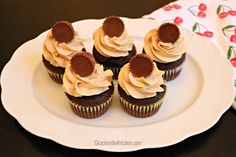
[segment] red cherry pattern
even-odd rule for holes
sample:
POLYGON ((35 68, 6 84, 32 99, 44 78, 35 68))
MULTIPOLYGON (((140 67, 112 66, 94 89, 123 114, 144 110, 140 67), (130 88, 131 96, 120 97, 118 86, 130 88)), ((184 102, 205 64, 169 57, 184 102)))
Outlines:
POLYGON ((227 57, 231 63, 233 67, 236 67, 236 47, 232 46, 229 46, 227 53, 227 57))
POLYGON ((194 5, 188 8, 188 9, 190 12, 191 13, 195 16, 200 17, 198 18, 203 18, 207 16, 205 11, 207 10, 207 5, 205 3, 201 3, 198 5, 194 5))
MULTIPOLYGON (((235 43, 236 43, 236 25, 229 25, 225 26, 223 29, 222 27, 222 31, 224 35, 224 36, 230 39, 230 42, 235 43)), ((236 55, 235 56, 236 58, 236 55)))
POLYGON ((163 7, 163 10, 167 11, 171 11, 173 7, 169 5, 167 5, 163 7))
MULTIPOLYGON (((208 8, 206 4, 205 3, 201 3, 198 5, 194 5, 187 9, 195 16, 196 16, 200 18, 204 18, 207 16, 206 12, 208 8)), ((217 9, 217 14, 219 19, 223 19, 229 16, 236 16, 236 10, 234 10, 228 6, 221 4, 220 4, 217 9)), ((212 31, 208 30, 208 28, 201 24, 197 23, 195 23, 195 25, 193 27, 193 32, 198 35, 204 37, 208 38, 212 38, 214 35, 214 33, 212 31)), ((181 5, 177 4, 170 4, 163 7, 164 12, 165 11, 177 10, 182 8, 181 5)), ((227 29, 228 29, 232 32, 234 32, 229 36, 228 36, 225 34, 230 40, 230 42, 235 43, 236 43, 236 27, 233 28, 235 29, 229 28, 227 25, 227 29)), ((181 17, 177 16, 173 19, 173 22, 178 25, 182 24, 183 23, 183 19, 181 17)), ((235 56, 227 55, 230 56, 229 59, 233 67, 236 67, 236 54, 233 55, 235 56)), ((229 51, 232 53, 232 50, 229 51)), ((231 45, 230 48, 232 47, 231 45)), ((235 51, 234 52, 235 54, 235 51)))
POLYGON ((203 25, 199 23, 195 23, 192 28, 192 31, 196 33, 196 34, 204 37, 211 38, 214 36, 213 32, 208 30, 208 28, 203 25))
POLYGON ((209 31, 205 31, 204 34, 204 36, 209 38, 213 37, 213 32, 209 31))
POLYGON ((207 8, 206 4, 202 3, 200 3, 198 7, 199 11, 197 15, 198 17, 202 18, 206 17, 206 13, 204 11, 208 10, 207 9, 207 8))
POLYGON ((236 67, 236 58, 231 58, 230 61, 233 67, 236 67))
POLYGON ((204 36, 204 34, 200 32, 194 32, 197 34, 201 36, 204 36))
MULTIPOLYGON (((194 5, 188 8, 188 9, 193 15, 198 17, 200 18, 204 18, 207 16, 206 12, 208 8, 206 4, 205 3, 201 3, 198 5, 194 5)), ((208 38, 212 38, 214 35, 214 33, 212 31, 208 30, 208 28, 201 24, 197 23, 195 23, 192 31, 196 34, 200 36, 208 38)), ((217 14, 219 19, 223 19, 229 16, 236 16, 236 10, 234 10, 228 6, 221 4, 220 4, 217 9, 217 14)), ((226 28, 233 32, 230 36, 228 36, 224 33, 230 40, 231 43, 236 43, 236 27, 235 27, 232 29, 233 24, 230 29, 228 26, 226 28)), ((165 11, 170 11, 175 9, 177 10, 182 8, 181 5, 177 4, 170 4, 163 7, 164 12, 165 11)), ((231 63, 233 67, 236 67, 236 57, 235 50, 234 51, 234 56, 230 55, 227 56, 229 56, 228 58, 231 63)), ((178 25, 182 24, 183 23, 183 19, 181 17, 177 16, 173 19, 173 22, 178 25)), ((232 54, 232 50, 230 49, 230 53, 227 54, 232 54)), ((229 47, 231 48, 232 46, 229 47)))
POLYGON ((236 16, 236 11, 234 10, 230 10, 229 9, 228 14, 232 16, 236 16))
POLYGON ((174 4, 172 5, 167 5, 163 7, 163 10, 167 11, 171 11, 173 9, 178 9, 176 10, 183 8, 178 4, 174 4))
POLYGON ((219 5, 217 9, 217 14, 220 19, 226 18, 228 16, 236 16, 236 10, 232 10, 232 8, 228 6, 224 5, 219 5))
POLYGON ((230 40, 230 42, 235 43, 236 43, 236 34, 232 34, 234 35, 231 35, 230 40))
POLYGON ((205 31, 204 33, 199 32, 195 32, 196 34, 201 36, 209 38, 213 37, 213 32, 209 31, 205 31))
POLYGON ((177 16, 177 18, 176 16, 174 20, 173 21, 174 23, 178 25, 182 23, 183 23, 183 19, 182 18, 177 16))
MULTIPOLYGON (((206 15, 207 6, 205 3, 201 3, 198 5, 193 6, 190 8, 189 9, 191 13, 200 18, 204 18, 208 15, 206 15), (190 9, 193 8, 192 12, 190 9), (196 10, 197 9, 199 10, 196 10)), ((236 16, 236 10, 233 10, 229 7, 222 5, 221 5, 222 9, 220 10, 219 8, 219 12, 217 12, 219 18, 222 19, 223 19, 229 16, 236 16)), ((200 30, 195 32, 197 34, 204 37, 210 38, 214 36, 213 32, 210 31, 205 28, 200 28, 200 30), (206 31, 203 31, 204 30, 206 31)), ((181 5, 177 4, 170 4, 163 7, 163 10, 168 11, 170 11, 174 9, 178 9, 177 10, 182 8, 181 5)), ((180 17, 178 16, 174 18, 173 21, 175 24, 180 25, 182 22, 183 24, 183 19, 180 17)), ((234 33, 234 34, 230 36, 230 42, 236 43, 236 28, 235 26, 234 33)), ((236 67, 236 56, 234 59, 234 64, 236 67)))
POLYGON ((198 7, 199 10, 202 11, 206 11, 207 7, 206 4, 202 3, 200 3, 198 7))
POLYGON ((182 7, 178 4, 173 4, 172 7, 176 9, 181 9, 182 7))
POLYGON ((228 16, 229 13, 227 12, 223 12, 218 15, 220 19, 222 19, 228 16))
POLYGON ((198 14, 198 17, 200 17, 204 18, 206 15, 206 13, 202 11, 201 10, 198 14))

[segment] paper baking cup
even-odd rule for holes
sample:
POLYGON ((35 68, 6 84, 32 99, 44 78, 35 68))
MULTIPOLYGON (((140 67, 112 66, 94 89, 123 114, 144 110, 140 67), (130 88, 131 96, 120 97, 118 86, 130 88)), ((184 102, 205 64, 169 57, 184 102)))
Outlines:
POLYGON ((107 70, 109 69, 112 70, 113 74, 113 79, 118 79, 118 76, 121 68, 116 67, 112 67, 104 66, 104 69, 107 70))
POLYGON ((69 103, 74 113, 83 118, 92 119, 92 118, 96 118, 104 114, 108 109, 111 104, 112 98, 111 96, 107 101, 101 104, 94 106, 85 106, 78 104, 75 103, 69 100, 69 103))
POLYGON ((53 80, 57 83, 62 84, 63 83, 62 78, 63 78, 63 74, 59 74, 52 72, 48 70, 47 71, 51 79, 53 80))
POLYGON ((165 70, 165 72, 163 76, 163 79, 167 81, 169 81, 175 79, 180 73, 182 69, 183 65, 183 63, 177 67, 173 69, 165 70))
POLYGON ((125 100, 124 98, 120 97, 120 101, 122 106, 126 112, 127 112, 131 115, 136 117, 141 118, 149 117, 153 115, 158 111, 161 106, 163 102, 163 98, 154 103, 146 105, 141 105, 133 104, 125 100))

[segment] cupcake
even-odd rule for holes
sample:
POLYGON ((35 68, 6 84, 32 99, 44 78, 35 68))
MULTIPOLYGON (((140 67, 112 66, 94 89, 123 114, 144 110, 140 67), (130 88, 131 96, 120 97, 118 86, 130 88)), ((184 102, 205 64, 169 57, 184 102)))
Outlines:
POLYGON ((62 21, 55 23, 51 30, 48 32, 43 44, 43 49, 42 60, 46 68, 51 79, 58 83, 62 84, 62 78, 65 71, 65 68, 73 55, 81 51, 85 51, 84 45, 83 44, 83 40, 79 37, 78 32, 74 31, 74 29, 72 25, 67 21, 62 21))
POLYGON ((158 28, 150 30, 146 35, 144 41, 144 47, 143 52, 150 56, 154 61, 159 69, 165 71, 165 74, 163 75, 164 79, 168 81, 171 80, 175 79, 180 73, 182 69, 182 67, 186 57, 186 48, 184 43, 184 39, 179 30, 178 26, 172 23, 163 23, 158 28))
POLYGON ((114 89, 113 83, 112 82, 112 78, 113 74, 111 70, 104 70, 102 65, 96 64, 95 60, 91 54, 87 52, 81 52, 74 55, 65 70, 65 74, 63 76, 63 88, 69 101, 69 103, 74 113, 81 117, 86 118, 95 118, 100 116, 104 114, 108 109, 110 105, 112 100, 112 96, 114 89))
POLYGON ((114 16, 110 16, 105 19, 102 26, 100 27, 94 32, 93 37, 94 41, 93 54, 97 62, 103 65, 105 69, 110 69, 112 70, 114 74, 113 79, 117 79, 119 71, 124 64, 128 63, 132 56, 136 55, 136 49, 133 43, 133 41, 131 37, 127 34, 127 31, 123 22, 119 17, 114 16))
POLYGON ((150 57, 144 54, 136 54, 130 61, 130 62, 124 65, 121 70, 118 77, 118 89, 120 96, 120 101, 122 106, 126 112, 133 116, 141 118, 148 117, 154 115, 159 109, 162 104, 166 91, 166 86, 162 76, 164 72, 159 70, 155 64, 150 57))

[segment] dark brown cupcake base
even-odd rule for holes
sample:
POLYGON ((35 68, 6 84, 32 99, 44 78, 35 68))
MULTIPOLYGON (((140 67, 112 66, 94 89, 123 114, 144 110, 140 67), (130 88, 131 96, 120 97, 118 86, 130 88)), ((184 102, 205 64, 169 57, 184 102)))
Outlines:
POLYGON ((104 69, 107 70, 109 69, 110 70, 113 72, 113 79, 118 79, 119 71, 120 73, 121 68, 117 67, 112 67, 104 66, 104 69))
POLYGON ((165 71, 164 76, 163 74, 163 79, 167 81, 169 81, 173 80, 178 77, 182 70, 182 65, 180 65, 180 66, 174 69, 166 70, 165 71))
POLYGON ((51 64, 50 63, 50 62, 46 60, 44 56, 42 54, 42 59, 43 63, 46 68, 51 79, 57 83, 62 84, 62 80, 64 72, 65 72, 65 68, 60 67, 56 67, 51 64))
POLYGON ((150 104, 143 106, 137 106, 136 104, 132 104, 127 101, 121 97, 120 98, 120 102, 122 106, 122 107, 126 112, 135 117, 140 118, 144 118, 149 117, 153 115, 158 112, 158 111, 162 104, 163 100, 164 99, 159 100, 155 103, 154 104, 150 104))
MULTIPOLYGON (((161 62, 154 61, 156 64, 158 69, 166 72, 165 73, 163 76, 164 80, 168 81, 173 80, 178 77, 182 69, 183 64, 186 59, 186 53, 184 53, 181 58, 173 62, 165 63, 159 63, 161 62)), ((146 54, 144 50, 143 48, 143 53, 145 53, 146 54)))
POLYGON ((66 93, 67 98, 69 99, 69 103, 74 113, 83 118, 91 119, 92 118, 96 118, 102 115, 107 111, 111 104, 112 100, 112 96, 114 89, 114 85, 111 85, 108 90, 98 95, 92 96, 75 97, 70 95, 66 93))
POLYGON ((48 70, 47 69, 48 74, 52 80, 59 84, 63 84, 63 74, 57 74, 52 72, 48 70))
POLYGON ((119 72, 120 70, 123 66, 124 65, 129 62, 129 61, 136 53, 136 48, 134 44, 132 50, 128 52, 129 54, 128 56, 124 57, 112 57, 108 58, 102 55, 97 51, 95 47, 93 47, 93 53, 94 57, 98 63, 102 64, 103 65, 105 69, 110 69, 112 70, 114 75, 113 76, 114 79, 117 79, 118 77, 119 72))
POLYGON ((120 96, 120 102, 124 110, 131 115, 135 117, 142 118, 149 117, 153 115, 158 111, 162 104, 166 91, 166 86, 164 85, 161 86, 164 88, 164 92, 157 93, 156 96, 149 98, 141 99, 137 99, 127 95, 123 89, 118 85, 118 89, 120 96))
POLYGON ((99 117, 103 115, 108 109, 110 107, 112 98, 109 99, 105 102, 103 104, 92 107, 85 107, 81 105, 76 104, 70 101, 69 102, 70 105, 73 112, 80 117, 88 119, 91 119, 99 117))
MULTIPOLYGON (((50 62, 46 60, 44 56, 42 54, 42 59, 43 63, 46 68, 51 79, 57 83, 61 84, 63 83, 62 78, 63 80, 63 75, 65 71, 65 68, 61 67, 56 67, 51 64, 50 63, 50 62)), ((81 50, 85 52, 87 50, 84 48, 81 50)))

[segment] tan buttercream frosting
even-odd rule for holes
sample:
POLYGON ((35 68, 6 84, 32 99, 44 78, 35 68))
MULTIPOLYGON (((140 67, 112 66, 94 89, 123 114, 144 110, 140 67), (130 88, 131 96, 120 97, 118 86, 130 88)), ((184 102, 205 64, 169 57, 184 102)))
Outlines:
POLYGON ((95 64, 95 67, 93 72, 91 75, 84 77, 82 77, 77 74, 72 70, 71 65, 70 63, 69 63, 66 68, 63 77, 63 87, 64 91, 70 95, 75 96, 73 97, 91 96, 100 94, 109 89, 109 85, 110 87, 112 84, 112 78, 113 74, 111 70, 105 70, 104 72, 103 66, 99 64, 95 64))
POLYGON ((121 87, 126 93, 126 94, 138 99, 149 98, 155 96, 157 92, 162 92, 165 90, 160 86, 166 83, 164 81, 162 77, 162 76, 164 73, 164 72, 159 70, 156 66, 156 65, 152 68, 154 68, 151 74, 147 77, 134 77, 131 72, 130 69, 129 63, 126 63, 122 68, 119 74, 118 79, 119 84, 121 87))
POLYGON ((124 57, 129 55, 128 51, 131 51, 133 46, 133 42, 132 38, 128 35, 126 30, 124 31, 120 37, 113 37, 111 38, 106 35, 105 34, 101 26, 94 32, 93 37, 94 41, 94 45, 97 51, 102 55, 106 57, 124 57))
POLYGON ((175 43, 165 43, 160 41, 157 31, 158 31, 158 27, 157 29, 153 29, 149 31, 146 35, 144 39, 144 49, 147 55, 148 55, 155 61, 163 63, 167 63, 175 61, 181 58, 182 54, 183 54, 186 52, 186 48, 184 43, 184 39, 182 35, 181 35, 175 43))
POLYGON ((50 30, 47 35, 46 39, 44 40, 43 47, 43 55, 47 61, 48 61, 53 65, 57 67, 61 67, 65 68, 68 63, 73 55, 81 51, 84 47, 83 43, 83 39, 81 39, 76 31, 74 32, 74 36, 72 40, 73 41, 68 42, 68 43, 56 41, 54 37, 53 36, 52 31, 50 30))

